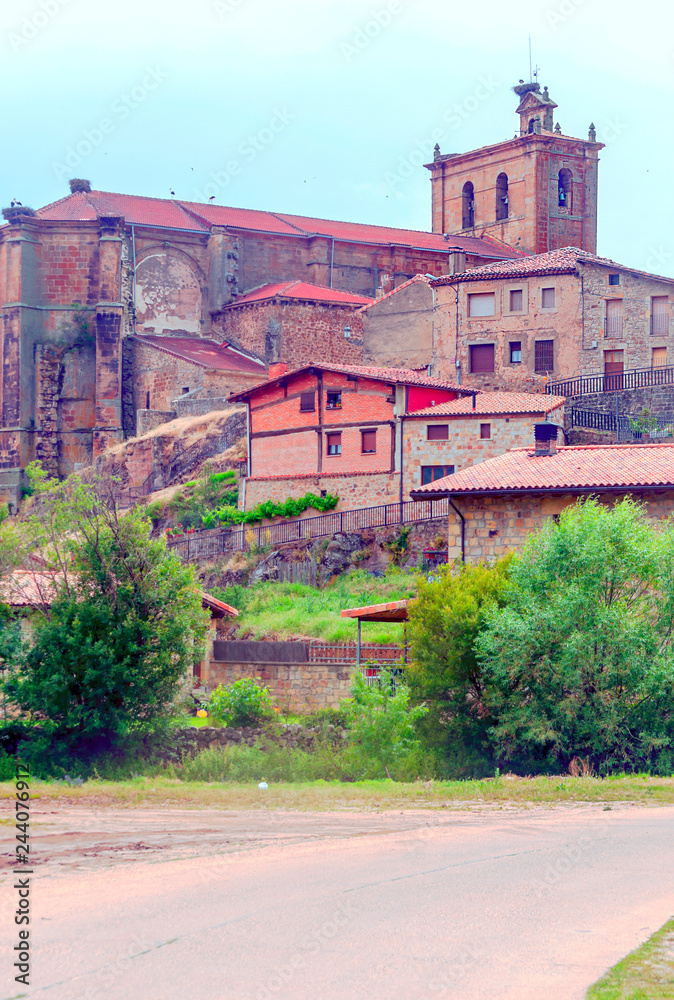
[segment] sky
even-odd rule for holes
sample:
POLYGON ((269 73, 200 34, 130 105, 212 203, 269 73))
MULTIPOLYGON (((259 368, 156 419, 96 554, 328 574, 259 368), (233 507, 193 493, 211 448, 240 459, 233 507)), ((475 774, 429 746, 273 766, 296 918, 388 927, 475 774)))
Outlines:
POLYGON ((529 35, 538 78, 559 106, 555 114, 565 134, 586 137, 590 121, 605 144, 599 168, 599 253, 630 266, 674 276, 672 153, 672 105, 674 97, 674 8, 651 0, 522 0, 516 5, 487 0, 472 3, 431 0, 148 0, 12 0, 0 8, 0 113, 4 155, 0 159, 0 200, 4 207, 14 198, 36 209, 67 194, 69 177, 89 178, 94 189, 203 201, 296 214, 429 230, 431 205, 428 163, 439 131, 442 152, 461 152, 513 137, 518 125, 513 85, 529 76, 529 35))

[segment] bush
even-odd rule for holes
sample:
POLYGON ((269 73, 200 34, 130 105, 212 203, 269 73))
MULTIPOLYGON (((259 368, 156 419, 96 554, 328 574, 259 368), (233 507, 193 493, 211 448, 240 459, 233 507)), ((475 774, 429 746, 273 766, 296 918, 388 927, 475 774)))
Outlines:
POLYGON ((243 726, 258 723, 272 715, 273 709, 272 699, 267 688, 259 685, 252 678, 241 678, 228 685, 220 686, 212 692, 209 698, 208 705, 211 714, 226 725, 243 726))
POLYGON ((388 670, 381 670, 378 682, 370 686, 360 672, 355 675, 352 690, 353 700, 344 705, 350 739, 364 758, 377 762, 382 770, 391 778, 389 767, 400 764, 414 753, 419 751, 420 745, 416 735, 415 725, 427 712, 426 705, 410 706, 410 688, 399 679, 394 689, 393 676, 388 670))
POLYGON ((271 500, 262 502, 248 512, 241 511, 232 503, 226 504, 213 514, 208 514, 203 521, 204 527, 215 527, 215 516, 223 524, 249 524, 280 517, 290 518, 298 516, 310 507, 322 512, 332 511, 339 501, 339 496, 328 494, 322 497, 310 492, 297 499, 289 498, 281 504, 271 500))

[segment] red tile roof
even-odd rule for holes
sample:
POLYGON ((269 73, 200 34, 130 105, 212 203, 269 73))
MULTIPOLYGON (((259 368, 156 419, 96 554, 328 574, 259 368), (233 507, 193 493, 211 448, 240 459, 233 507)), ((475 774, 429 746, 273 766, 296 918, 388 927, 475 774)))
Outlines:
POLYGON ((432 280, 431 284, 435 286, 501 278, 513 278, 572 273, 577 273, 579 264, 586 263, 609 267, 616 270, 627 271, 673 284, 674 279, 651 274, 621 265, 608 258, 600 257, 575 247, 565 247, 553 251, 521 258, 515 261, 503 260, 467 270, 458 274, 442 276, 432 280))
POLYGON ((536 457, 532 449, 517 449, 467 468, 413 491, 413 496, 420 499, 429 495, 474 495, 534 492, 590 492, 600 489, 674 488, 674 444, 659 444, 598 445, 561 447, 555 455, 536 457))
POLYGON ((341 617, 348 618, 355 618, 364 621, 407 621, 409 600, 401 600, 393 602, 347 609, 341 610, 341 617))
POLYGON ((427 275, 417 274, 385 294, 376 299, 363 308, 363 312, 372 307, 389 298, 412 284, 423 283, 430 286, 431 276, 427 275))
POLYGON ((205 339, 137 334, 136 339, 142 343, 171 355, 208 369, 249 373, 263 377, 267 374, 265 364, 241 353, 230 346, 227 342, 221 343, 205 339))
POLYGON ((448 241, 440 234, 359 223, 351 223, 208 204, 97 191, 71 194, 38 210, 36 215, 45 220, 94 220, 101 214, 124 216, 128 223, 133 224, 206 232, 214 225, 293 236, 308 236, 317 235, 341 241, 411 247, 435 252, 456 250, 470 254, 496 259, 520 257, 522 253, 488 234, 482 237, 452 236, 448 241))
POLYGON ((341 305, 352 305, 357 307, 372 304, 372 298, 306 282, 296 281, 268 284, 253 290, 238 298, 226 308, 231 309, 239 306, 277 298, 283 298, 327 303, 341 305))
POLYGON ((467 396, 420 410, 408 415, 405 419, 436 417, 460 417, 471 416, 529 414, 544 414, 558 408, 564 404, 565 397, 536 393, 492 392, 479 392, 475 399, 475 407, 471 397, 467 396))
POLYGON ((438 388, 461 393, 468 393, 468 389, 443 380, 425 375, 420 372, 409 369, 383 368, 378 367, 315 363, 311 363, 288 371, 277 377, 261 384, 228 397, 234 401, 246 398, 250 395, 269 386, 309 371, 313 368, 323 371, 339 373, 376 380, 395 385, 410 385, 433 388, 438 388))

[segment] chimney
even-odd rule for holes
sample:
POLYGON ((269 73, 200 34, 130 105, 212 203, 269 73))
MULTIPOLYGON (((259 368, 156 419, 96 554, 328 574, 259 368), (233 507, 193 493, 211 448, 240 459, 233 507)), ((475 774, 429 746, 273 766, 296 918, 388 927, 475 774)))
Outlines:
POLYGON ((476 408, 476 399, 477 393, 473 391, 472 396, 472 409, 475 410, 476 408))
POLYGON ((548 457, 557 454, 557 440, 558 426, 548 421, 534 424, 535 436, 535 457, 548 457))
POLYGON ((279 362, 269 364, 268 376, 270 380, 280 377, 287 373, 289 367, 287 363, 279 362))

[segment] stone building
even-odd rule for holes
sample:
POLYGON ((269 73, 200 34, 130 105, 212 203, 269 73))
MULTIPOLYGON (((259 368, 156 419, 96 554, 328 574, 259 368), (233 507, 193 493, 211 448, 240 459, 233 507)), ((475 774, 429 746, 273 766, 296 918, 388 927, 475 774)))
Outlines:
MULTIPOLYGON (((302 282, 350 293, 365 302, 420 273, 446 274, 461 266, 517 256, 516 252, 492 237, 458 237, 449 241, 435 234, 95 191, 84 181, 72 181, 70 195, 35 212, 19 206, 5 211, 8 223, 0 228, 0 308, 2 315, 2 378, 0 382, 0 497, 17 500, 22 470, 34 457, 41 459, 50 472, 62 474, 91 462, 92 458, 135 431, 134 401, 125 392, 123 342, 132 335, 203 338, 237 347, 230 325, 263 361, 301 358, 302 318, 310 311, 298 301, 278 318, 270 313, 264 326, 261 305, 255 321, 245 307, 228 311, 229 306, 250 291, 273 282, 302 282)), ((311 354, 321 337, 320 357, 337 361, 356 356, 359 348, 336 329, 351 313, 345 304, 324 301, 313 300, 318 319, 307 332, 311 354)))
POLYGON ((406 415, 403 419, 403 493, 406 499, 412 490, 514 449, 525 446, 532 440, 534 422, 545 417, 564 428, 564 397, 529 393, 495 392, 477 392, 469 395, 406 415))
POLYGON ((461 384, 485 390, 543 391, 547 382, 584 375, 619 374, 628 369, 664 366, 674 362, 674 331, 671 320, 674 279, 633 269, 571 246, 546 253, 469 269, 461 273, 410 283, 395 290, 387 299, 364 308, 364 358, 369 363, 384 363, 390 358, 401 364, 422 360, 439 377, 457 379, 461 384), (389 347, 385 339, 386 315, 383 308, 406 324, 407 336, 393 337, 389 347))
POLYGON ((592 496, 609 505, 627 496, 644 503, 649 517, 655 522, 674 513, 674 444, 587 445, 557 448, 554 437, 550 438, 545 432, 546 441, 539 439, 534 446, 514 450, 412 491, 413 499, 449 498, 454 506, 449 518, 449 558, 468 562, 491 561, 511 551, 519 551, 529 536, 580 498, 592 496))
POLYGON ((554 112, 557 108, 546 87, 541 91, 539 84, 521 82, 513 89, 520 99, 517 110, 519 128, 512 139, 465 153, 442 154, 437 145, 433 162, 426 166, 431 171, 432 194, 432 226, 433 232, 454 235, 491 235, 530 254, 543 253, 556 248, 575 246, 594 254, 597 248, 597 191, 598 155, 604 144, 597 142, 594 126, 590 125, 587 141, 563 134, 560 125, 554 123, 554 112))

